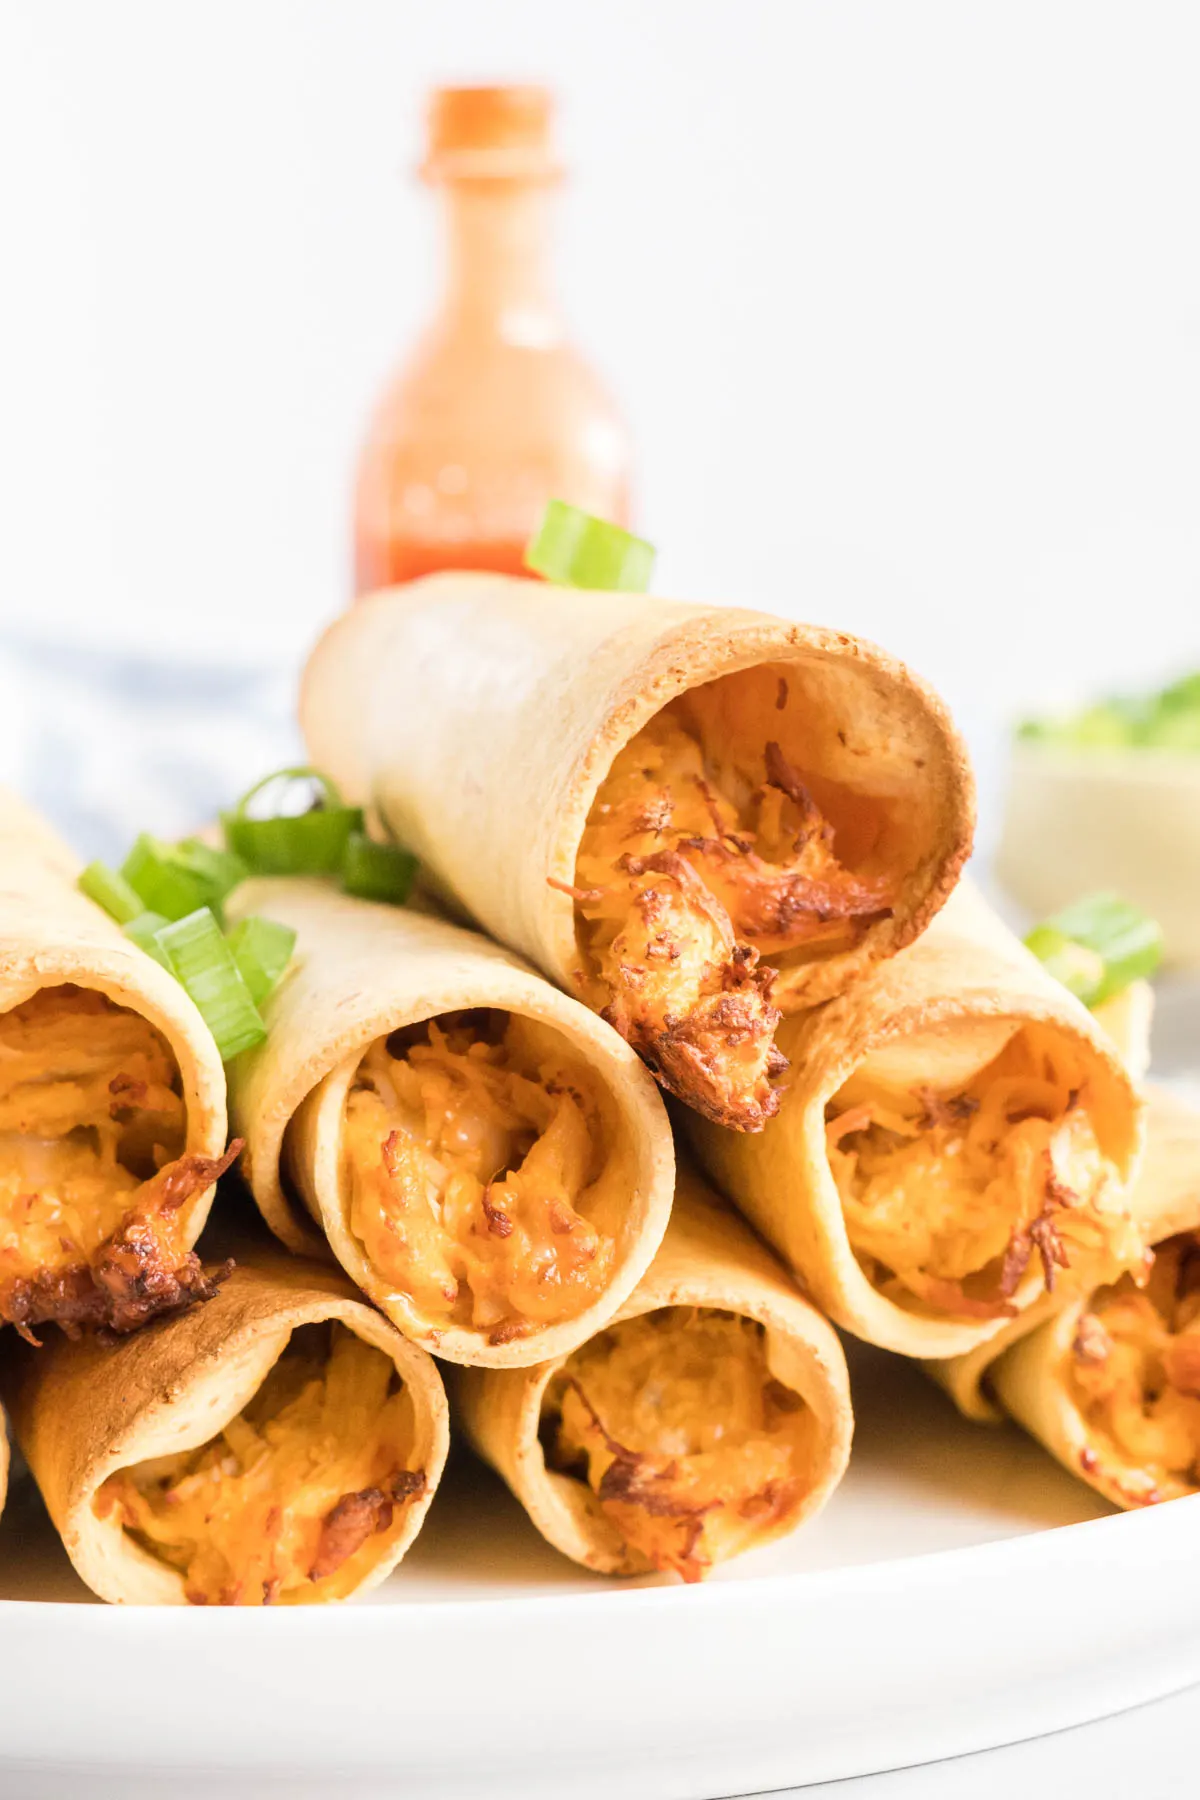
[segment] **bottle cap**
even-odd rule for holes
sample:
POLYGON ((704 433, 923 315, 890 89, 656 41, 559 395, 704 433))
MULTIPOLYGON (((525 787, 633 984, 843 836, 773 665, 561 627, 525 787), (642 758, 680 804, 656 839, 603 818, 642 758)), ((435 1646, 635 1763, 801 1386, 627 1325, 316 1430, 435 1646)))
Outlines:
POLYGON ((547 88, 531 85, 442 87, 432 92, 428 107, 426 156, 419 173, 428 181, 466 179, 557 180, 562 171, 551 145, 553 97, 547 88))

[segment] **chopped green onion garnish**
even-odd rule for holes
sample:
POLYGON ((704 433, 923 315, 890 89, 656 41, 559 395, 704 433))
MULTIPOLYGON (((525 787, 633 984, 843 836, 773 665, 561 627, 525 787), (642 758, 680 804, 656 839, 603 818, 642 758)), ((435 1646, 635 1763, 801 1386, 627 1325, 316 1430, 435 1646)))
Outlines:
POLYGON ((1090 1007, 1095 1007, 1138 980, 1150 977, 1160 965, 1164 938, 1159 924, 1139 908, 1114 893, 1100 893, 1074 902, 1037 927, 1025 941, 1045 965, 1090 1007))
POLYGON ((348 841, 342 866, 342 885, 345 891, 357 897, 400 905, 407 899, 418 865, 416 857, 399 847, 374 841, 361 832, 355 832, 348 841))
POLYGON ((264 1040, 267 1032, 229 945, 212 911, 206 907, 159 929, 155 939, 168 958, 172 972, 197 1006, 212 1034, 223 1062, 264 1040))
POLYGON ((215 901, 221 901, 251 873, 242 858, 226 849, 213 847, 196 838, 188 838, 174 846, 177 858, 199 876, 210 883, 215 901))
POLYGON ((1044 924, 1037 927, 1026 937, 1025 942, 1051 974, 1087 1005, 1093 1004, 1103 985, 1106 970, 1103 956, 1075 941, 1053 925, 1044 924))
POLYGON ((1155 694, 1110 696, 1069 715, 1028 720, 1017 727, 1019 739, 1071 749, 1127 749, 1158 748, 1200 753, 1200 671, 1177 680, 1155 694))
POLYGON ((144 911, 124 924, 123 929, 126 936, 170 972, 174 973, 169 958, 157 940, 157 932, 170 922, 164 917, 156 912, 144 911))
POLYGON ((78 877, 77 886, 88 897, 98 904, 114 919, 123 925, 136 918, 144 912, 144 902, 123 876, 98 860, 88 865, 78 877))
MULTIPOLYGON (((302 784, 317 791, 314 804, 322 807, 337 808, 343 804, 341 792, 330 776, 310 765, 299 765, 276 770, 263 777, 244 793, 235 805, 234 812, 238 817, 247 814, 251 802, 277 785, 285 788, 302 784)), ((279 816, 274 813, 265 816, 279 816)))
POLYGON ((229 946, 255 1005, 260 1005, 280 979, 291 957, 296 939, 295 930, 276 921, 257 915, 251 915, 242 920, 228 935, 229 946))
POLYGON ((318 771, 304 766, 274 772, 246 792, 233 810, 222 814, 226 845, 254 872, 264 874, 331 874, 339 870, 350 833, 362 828, 362 809, 344 806, 336 786, 318 771), (280 814, 259 818, 248 815, 248 805, 273 786, 290 787, 302 782, 317 790, 317 799, 311 810, 295 814, 280 814))
POLYGON ((143 833, 137 838, 121 869, 123 877, 140 897, 145 909, 160 913, 169 920, 179 919, 205 906, 219 903, 221 896, 209 872, 198 865, 189 852, 143 833))
POLYGON ((563 585, 596 590, 644 592, 650 585, 656 553, 653 545, 558 499, 548 501, 540 525, 525 550, 525 567, 547 579, 563 585))
POLYGON ((326 874, 338 871, 351 833, 360 828, 364 819, 360 808, 341 808, 259 820, 222 814, 227 845, 243 859, 253 872, 263 874, 326 874))

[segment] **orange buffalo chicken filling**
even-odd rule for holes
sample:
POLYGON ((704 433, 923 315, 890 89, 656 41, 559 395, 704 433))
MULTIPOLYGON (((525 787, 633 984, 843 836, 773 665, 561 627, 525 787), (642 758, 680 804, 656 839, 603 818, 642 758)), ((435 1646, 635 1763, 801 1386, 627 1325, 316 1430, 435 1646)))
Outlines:
POLYGON ((1014 1316, 1019 1288, 1030 1297, 1035 1275, 1052 1291, 1059 1281, 1113 1280, 1125 1269, 1145 1273, 1146 1244, 1124 1206, 1122 1182, 1100 1143, 1088 1106, 1083 1072, 1072 1052, 1042 1028, 1026 1027, 967 1085, 955 1092, 883 1090, 861 1076, 852 1077, 827 1108, 827 1147, 851 1245, 868 1278, 895 1303, 934 1313, 986 1319, 1014 1316))
POLYGON ((1146 1504, 1200 1490, 1200 1233, 1187 1233, 1159 1245, 1144 1292, 1127 1278, 1095 1294, 1077 1329, 1067 1371, 1070 1388, 1100 1450, 1083 1452, 1084 1471, 1093 1474, 1102 1462, 1121 1468, 1119 1484, 1128 1503, 1146 1504))
POLYGON ((316 1602, 343 1598, 361 1584, 403 1528, 405 1507, 425 1491, 425 1472, 410 1467, 414 1409, 389 1357, 338 1323, 299 1329, 248 1405, 201 1447, 148 1461, 110 1476, 98 1491, 94 1507, 101 1518, 115 1517, 141 1547, 183 1575, 187 1600, 193 1604, 260 1605, 316 1602))
POLYGON ((669 1090, 705 1116, 732 1129, 757 1132, 779 1107, 772 1081, 787 1065, 772 1041, 781 1015, 771 999, 776 970, 762 958, 813 959, 852 946, 868 923, 888 914, 893 896, 889 879, 855 875, 838 859, 833 828, 776 741, 768 741, 753 753, 753 775, 727 761, 716 766, 703 746, 699 695, 688 695, 661 711, 617 756, 592 808, 581 843, 572 893, 581 925, 581 943, 593 972, 593 999, 669 1090))
POLYGON ((187 1124, 178 1071, 165 1040, 144 1018, 93 991, 66 985, 42 990, 0 1018, 0 1321, 12 1322, 28 1337, 36 1324, 54 1320, 70 1333, 89 1325, 125 1332, 214 1291, 196 1259, 183 1246, 179 1225, 181 1208, 214 1180, 228 1162, 183 1154, 187 1124))
POLYGON ((801 1397, 771 1374, 767 1334, 759 1323, 731 1313, 671 1306, 609 1327, 573 1355, 551 1381, 543 1403, 542 1436, 548 1467, 584 1480, 626 1545, 654 1569, 676 1572, 688 1582, 702 1579, 713 1566, 776 1534, 796 1510, 810 1483, 817 1429, 815 1417, 801 1397))
POLYGON ((591 1072, 567 1053, 553 1032, 512 1015, 473 1013, 449 1016, 376 1043, 361 1063, 347 1101, 343 1146, 351 1228, 373 1268, 409 1300, 430 1326, 466 1326, 499 1345, 578 1314, 600 1296, 613 1269, 620 1194, 605 1152, 599 1100, 591 1072))

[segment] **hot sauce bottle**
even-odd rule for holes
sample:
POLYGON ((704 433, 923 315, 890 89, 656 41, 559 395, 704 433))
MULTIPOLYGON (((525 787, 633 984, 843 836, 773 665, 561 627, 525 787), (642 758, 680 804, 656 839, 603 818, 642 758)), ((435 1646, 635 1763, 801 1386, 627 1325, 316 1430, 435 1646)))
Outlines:
POLYGON ((524 548, 552 495, 621 525, 629 508, 629 447, 624 427, 597 376, 567 340, 551 277, 551 206, 562 173, 550 141, 552 97, 541 87, 447 87, 432 94, 423 177, 441 198, 445 231, 445 283, 436 317, 384 394, 370 426, 358 469, 355 502, 355 595, 439 569, 466 568, 522 573, 524 548))

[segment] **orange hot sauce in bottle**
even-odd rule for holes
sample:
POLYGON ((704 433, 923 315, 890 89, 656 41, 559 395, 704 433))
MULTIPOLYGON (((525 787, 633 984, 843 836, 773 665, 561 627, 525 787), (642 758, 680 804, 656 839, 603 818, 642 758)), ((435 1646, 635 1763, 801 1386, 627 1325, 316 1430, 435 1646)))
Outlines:
POLYGON ((524 573, 523 551, 550 497, 624 525, 629 509, 629 448, 624 426, 595 374, 566 339, 550 276, 551 202, 561 174, 550 143, 551 97, 543 88, 518 86, 446 88, 432 94, 423 177, 441 196, 446 232, 446 279, 440 309, 410 358, 384 393, 368 431, 356 478, 355 521, 355 596, 445 567, 524 573))

